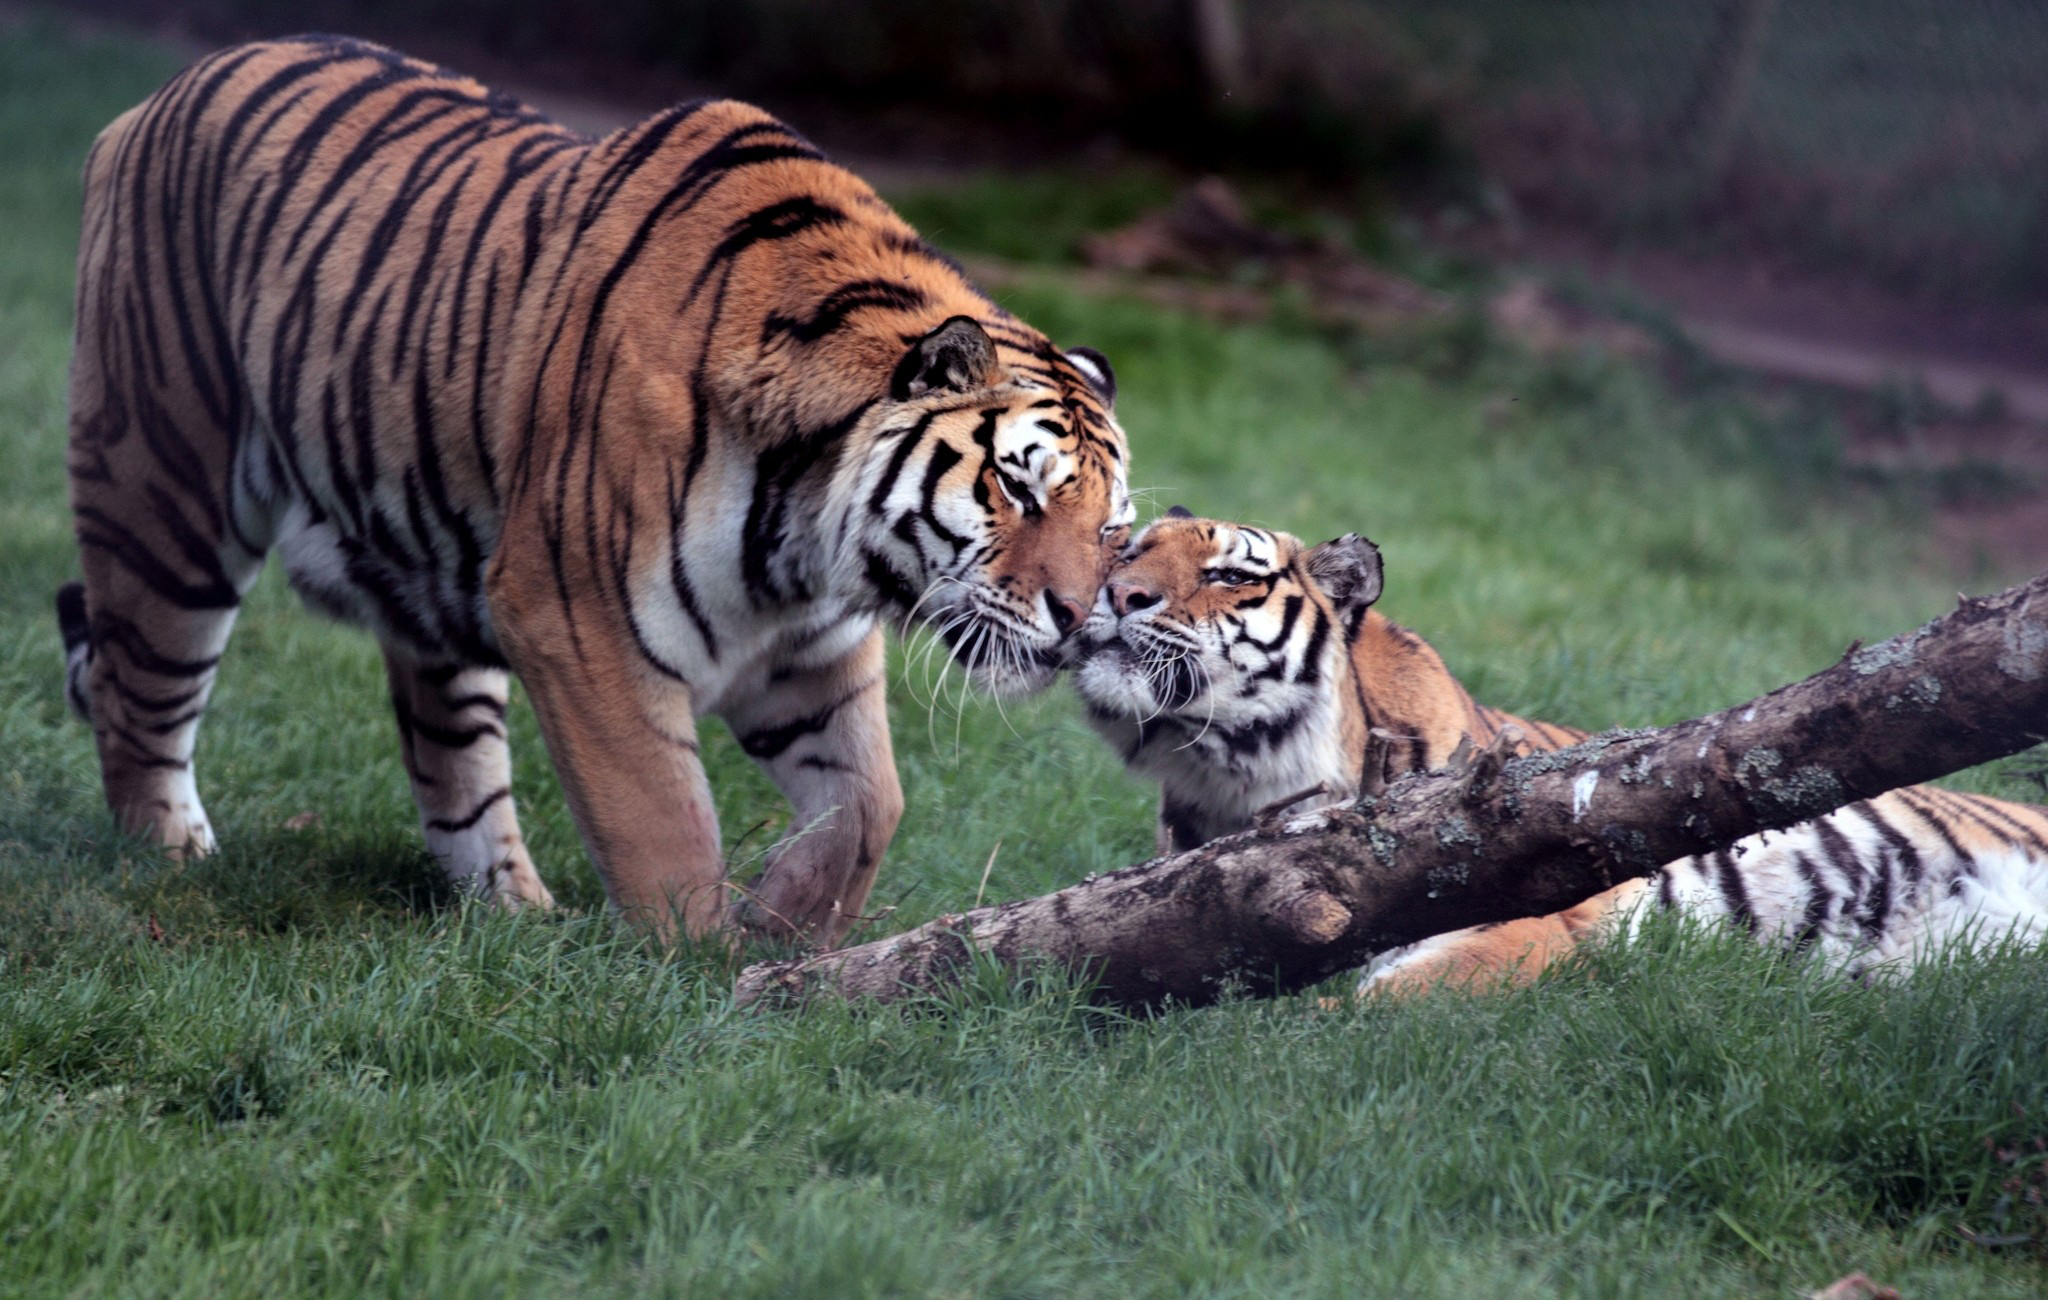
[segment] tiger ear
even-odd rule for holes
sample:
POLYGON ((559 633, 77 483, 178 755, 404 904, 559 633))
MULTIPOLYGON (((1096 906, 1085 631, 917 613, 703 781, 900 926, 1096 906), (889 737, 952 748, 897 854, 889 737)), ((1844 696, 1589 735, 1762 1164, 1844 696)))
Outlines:
POLYGON ((899 401, 910 400, 938 390, 966 393, 993 385, 1001 375, 995 345, 983 327, 970 316, 953 316, 912 344, 896 366, 889 385, 892 399, 899 401))
POLYGON ((1353 532, 1310 549, 1304 559, 1307 573, 1340 610, 1363 610, 1375 602, 1383 591, 1383 567, 1378 547, 1353 532))
POLYGON ((1174 505, 1167 510, 1165 518, 1181 519, 1194 518, 1193 513, 1183 505, 1174 505))
POLYGON ((1089 347, 1076 347, 1065 354, 1067 359, 1085 378, 1106 406, 1113 407, 1117 389, 1115 375, 1106 356, 1097 350, 1089 347))

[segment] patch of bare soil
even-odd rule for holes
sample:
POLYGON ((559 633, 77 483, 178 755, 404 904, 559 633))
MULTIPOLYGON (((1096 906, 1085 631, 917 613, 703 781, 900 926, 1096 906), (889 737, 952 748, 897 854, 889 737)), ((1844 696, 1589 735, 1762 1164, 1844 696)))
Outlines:
POLYGON ((1861 280, 1787 271, 1763 255, 1702 259, 1658 249, 1616 249, 1563 229, 1455 239, 1460 250, 1546 277, 1570 277, 1661 307, 1700 350, 1730 366, 1771 378, 1832 387, 1860 400, 1845 402, 1852 463, 1932 484, 1930 543, 1963 576, 2023 577, 2048 569, 2048 303, 1954 305, 1904 298, 1861 280))

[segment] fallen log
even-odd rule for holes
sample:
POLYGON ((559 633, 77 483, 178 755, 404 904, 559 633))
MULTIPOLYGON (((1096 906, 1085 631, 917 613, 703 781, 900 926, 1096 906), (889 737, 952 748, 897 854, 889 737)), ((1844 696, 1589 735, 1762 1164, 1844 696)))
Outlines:
POLYGON ((1831 668, 1744 705, 1660 729, 1608 731, 1567 750, 1516 758, 1488 752, 1461 769, 1410 775, 1356 802, 1317 812, 1271 815, 1256 828, 1185 853, 1110 872, 1048 895, 947 916, 890 938, 795 960, 751 965, 738 976, 738 1001, 825 995, 892 999, 924 993, 955 979, 977 953, 1018 967, 1041 961, 1091 973, 1100 1001, 1133 1009, 1210 1003, 1232 990, 1252 995, 1284 994, 1360 964, 1376 953, 1464 926, 1555 912, 1685 854, 1716 850, 1757 831, 1787 826, 1855 801, 2018 752, 2048 737, 2048 572, 1989 598, 1964 598, 1956 610, 1900 637, 1850 651, 1831 668))

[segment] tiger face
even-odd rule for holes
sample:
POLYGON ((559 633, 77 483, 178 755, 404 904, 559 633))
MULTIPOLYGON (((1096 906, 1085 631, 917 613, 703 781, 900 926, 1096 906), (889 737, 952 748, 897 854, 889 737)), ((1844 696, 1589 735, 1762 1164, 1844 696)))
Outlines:
POLYGON ((1195 518, 1179 508, 1147 528, 1117 557, 1090 618, 1074 639, 1075 686, 1096 716, 1192 726, 1227 739, 1235 735, 1272 738, 1327 697, 1324 660, 1331 646, 1343 647, 1350 625, 1379 595, 1379 558, 1370 543, 1352 535, 1311 549, 1284 532, 1195 518))
POLYGON ((1083 623, 1133 517, 1123 435, 1110 410, 1115 385, 1106 361, 1088 349, 1062 353, 1042 347, 1020 356, 970 317, 955 317, 912 346, 892 378, 890 399, 873 413, 870 471, 856 492, 859 524, 851 558, 880 601, 901 619, 930 626, 978 686, 998 694, 1025 694, 1048 686, 1059 662, 1058 648, 1083 623))

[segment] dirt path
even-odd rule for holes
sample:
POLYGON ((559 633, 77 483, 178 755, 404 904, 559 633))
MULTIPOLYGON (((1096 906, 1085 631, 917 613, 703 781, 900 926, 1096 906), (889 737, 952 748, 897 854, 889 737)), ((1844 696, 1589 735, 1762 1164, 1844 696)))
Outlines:
POLYGON ((1946 406, 1969 411, 1992 392, 2012 415, 2031 422, 2048 422, 2048 373, 2028 373, 1895 349, 1875 349, 1819 334, 1797 334, 1754 325, 1740 319, 1711 319, 1701 316, 1679 316, 1680 328, 1706 352, 1732 365, 1772 375, 1849 388, 1875 390, 1886 384, 1917 379, 1930 395, 1946 406))
MULTIPOLYGON (((2048 305, 1939 306, 1900 297, 1861 281, 1773 271, 1758 259, 1701 261, 1659 250, 1615 251, 1567 234, 1531 238, 1520 255, 1626 288, 1667 308, 1701 347, 1735 365, 1779 376, 1865 389, 1917 379, 1940 402, 1965 411, 1977 406, 1986 390, 2001 393, 2008 412, 2025 420, 2048 422, 2048 305)), ((1495 248, 1495 255, 1515 256, 1516 250, 1495 248)))
POLYGON ((1924 478, 1991 480, 1997 490, 1949 492, 1932 503, 1931 541, 1965 580, 2023 578, 2048 568, 2048 305, 1930 306, 1855 280, 1785 274, 1755 261, 1702 261, 1659 250, 1617 251, 1566 231, 1526 237, 1519 245, 1469 250, 1618 289, 1661 307, 1704 352, 1732 366, 1758 374, 1865 393, 1924 394, 1937 408, 1903 430, 1851 418, 1851 459, 1874 468, 1908 470, 1924 478))

